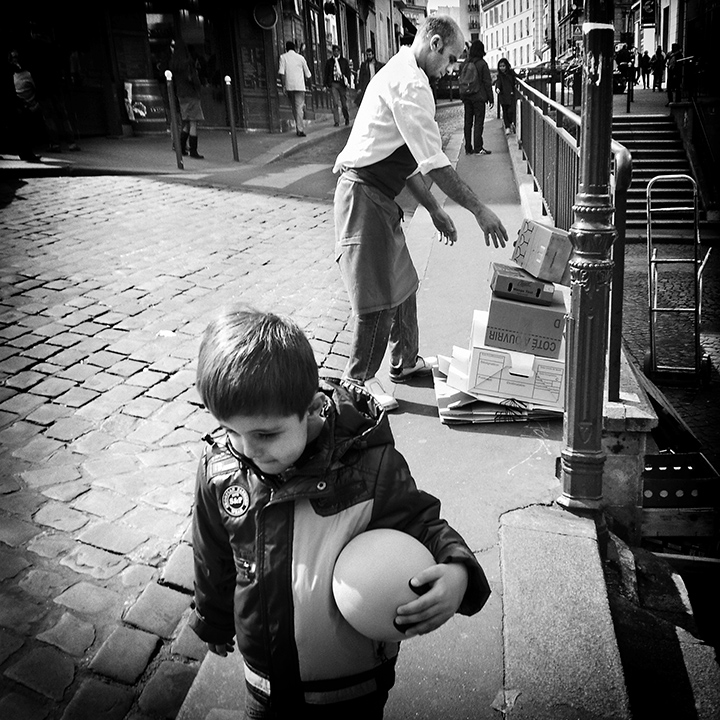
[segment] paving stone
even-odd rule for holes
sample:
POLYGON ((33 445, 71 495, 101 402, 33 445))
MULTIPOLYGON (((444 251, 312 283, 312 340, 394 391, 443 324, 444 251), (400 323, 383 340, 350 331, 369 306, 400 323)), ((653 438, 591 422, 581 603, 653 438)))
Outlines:
POLYGON ((40 463, 47 460, 49 457, 62 448, 62 443, 53 439, 42 437, 35 437, 22 448, 13 451, 13 456, 19 458, 26 459, 36 463, 40 463))
POLYGON ((189 595, 183 594, 169 588, 153 583, 146 587, 136 603, 125 613, 124 620, 131 625, 166 638, 171 636, 185 610, 189 607, 191 599, 189 595))
POLYGON ((65 612, 55 626, 37 636, 38 640, 50 644, 71 655, 81 657, 95 640, 95 627, 90 623, 80 620, 71 613, 65 612))
POLYGON ((182 517, 187 518, 191 511, 194 497, 193 474, 188 471, 176 471, 173 476, 176 480, 179 478, 178 482, 173 483, 171 492, 164 486, 160 487, 145 495, 143 499, 150 504, 158 507, 162 507, 167 509, 182 517))
POLYGON ((34 394, 52 398, 56 398, 65 393, 76 385, 74 381, 56 377, 46 379, 42 382, 36 385, 33 390, 34 394))
POLYGON ((24 420, 18 420, 19 415, 13 414, 15 420, 11 426, 0 431, 0 442, 5 450, 23 446, 40 433, 42 429, 36 425, 24 420))
POLYGON ((208 652, 207 644, 200 639, 190 627, 187 623, 183 623, 180 632, 175 640, 171 643, 171 653, 195 660, 201 661, 208 652))
POLYGON ((48 717, 52 706, 46 702, 42 703, 32 698, 27 697, 16 692, 11 692, 0 698, 0 717, 4 720, 43 720, 48 717))
POLYGON ((120 575, 120 579, 125 587, 130 587, 143 588, 153 581, 157 574, 157 569, 153 567, 143 564, 133 564, 125 569, 120 575))
POLYGON ((140 709, 149 714, 157 715, 164 718, 173 718, 177 715, 197 673, 196 669, 178 662, 164 661, 159 666, 144 689, 139 699, 140 709))
POLYGON ((83 388, 75 387, 57 398, 57 402, 61 403, 74 408, 79 408, 95 399, 98 395, 96 391, 88 390, 83 388))
POLYGON ((72 507, 80 511, 90 513, 108 520, 115 520, 120 518, 134 508, 137 504, 125 496, 100 488, 93 488, 83 495, 76 501, 72 503, 72 507))
POLYGON ((126 717, 134 698, 133 692, 127 689, 108 684, 96 679, 92 678, 83 683, 65 710, 61 720, 121 720, 126 717))
POLYGON ((41 404, 46 402, 46 398, 28 392, 26 393, 19 393, 0 403, 0 410, 7 412, 14 413, 21 416, 26 416, 41 404))
POLYGON ((8 495, 0 496, 0 509, 12 515, 17 516, 26 521, 31 522, 33 516, 46 501, 43 496, 29 490, 22 491, 8 495))
POLYGON ((157 467, 169 465, 175 465, 181 462, 187 461, 192 457, 186 448, 162 448, 164 449, 154 450, 140 454, 139 459, 143 464, 149 467, 157 467))
POLYGON ((150 537, 147 532, 132 528, 118 523, 100 522, 84 531, 78 538, 82 542, 119 554, 127 554, 150 537))
POLYGON ((43 557, 49 558, 53 559, 67 552, 75 546, 75 541, 71 538, 63 534, 48 532, 39 535, 31 540, 28 545, 29 550, 43 557))
POLYGON ((47 377, 43 374, 32 370, 27 370, 16 375, 8 377, 5 381, 6 386, 19 390, 25 390, 36 385, 41 381, 47 377))
POLYGON ((71 442, 79 438, 92 430, 94 424, 80 417, 74 415, 70 417, 60 419, 45 431, 45 435, 65 442, 71 442))
POLYGON ((164 422, 146 420, 138 423, 134 431, 126 438, 131 442, 141 442, 146 445, 152 445, 158 442, 163 438, 173 432, 175 426, 164 422))
POLYGON ((52 402, 47 402, 38 407, 26 416, 29 421, 48 427, 60 419, 71 416, 74 412, 74 410, 63 405, 59 405, 52 402))
POLYGON ((66 689, 74 679, 75 669, 74 662, 67 655, 49 647, 43 647, 32 650, 18 661, 7 669, 4 674, 9 678, 16 681, 48 698, 57 701, 62 699, 66 689))
MULTIPOLYGON (((24 639, 3 629, 0 629, 0 665, 2 665, 10 656, 24 645, 24 639)), ((4 717, 1 714, 0 717, 4 717)))
POLYGON ((150 506, 140 502, 136 507, 127 513, 123 518, 123 523, 141 529, 148 528, 151 534, 170 541, 178 539, 185 527, 186 517, 177 514, 170 511, 150 506))
POLYGON ((43 568, 33 568, 28 573, 20 582, 19 586, 30 595, 39 599, 50 599, 57 595, 69 587, 73 581, 67 579, 58 573, 47 570, 43 568))
POLYGON ((121 604, 122 599, 114 592, 105 588, 94 585, 82 580, 55 598, 54 602, 81 613, 94 614, 109 610, 121 604))
MULTIPOLYGON (((105 371, 101 371, 99 367, 96 367, 96 373, 92 376, 88 378, 83 382, 81 387, 90 390, 101 392, 105 392, 114 387, 115 387, 124 381, 121 376, 111 374, 105 371)), ((87 366, 91 367, 95 366, 87 366)))
POLYGON ((105 580, 115 576, 128 565, 128 560, 121 556, 88 545, 78 544, 70 553, 61 559, 60 563, 78 573, 89 575, 99 580, 105 580))
POLYGON ((66 506, 64 503, 50 501, 35 514, 34 518, 37 523, 51 527, 66 532, 74 532, 88 523, 88 517, 84 514, 66 506))
POLYGON ((45 616, 49 610, 44 606, 35 602, 33 598, 14 588, 13 592, 5 591, 0 592, 0 627, 11 629, 19 634, 28 634, 31 626, 45 616))
POLYGON ((80 470, 74 466, 65 464, 59 465, 55 464, 48 467, 43 467, 27 471, 22 473, 23 480, 27 483, 28 487, 35 489, 62 484, 78 480, 81 476, 80 470))
POLYGON ((42 490, 42 494, 50 498, 63 502, 70 502, 89 490, 90 486, 88 482, 81 480, 77 480, 63 484, 51 486, 42 490))
POLYGON ((122 408, 123 413, 134 417, 143 418, 148 418, 166 404, 161 400, 149 398, 142 396, 131 401, 122 408))
POLYGON ((16 552, 12 552, 5 550, 0 545, 0 581, 15 577, 17 575, 25 569, 31 564, 21 555, 16 552))
POLYGON ((192 592, 194 587, 194 574, 193 551, 191 546, 185 543, 181 543, 175 549, 166 564, 161 577, 161 581, 165 584, 184 590, 188 592, 192 592))
MULTIPOLYGON (((93 477, 98 478, 106 478, 111 475, 114 476, 121 476, 132 473, 138 469, 139 464, 137 460, 133 458, 121 455, 115 455, 108 453, 99 458, 92 458, 83 462, 82 466, 84 471, 93 477)), ((132 491, 126 493, 132 495, 132 491)))
POLYGON ((0 542, 15 548, 22 546, 42 530, 36 526, 14 517, 4 517, 0 523, 0 542))
POLYGON ((119 625, 106 640, 90 663, 90 668, 95 672, 117 681, 127 684, 134 684, 144 672, 160 640, 157 635, 140 630, 119 625))
POLYGON ((95 366, 84 363, 79 363, 66 368, 58 372, 58 376, 74 381, 77 383, 83 383, 88 380, 99 372, 99 368, 95 366))

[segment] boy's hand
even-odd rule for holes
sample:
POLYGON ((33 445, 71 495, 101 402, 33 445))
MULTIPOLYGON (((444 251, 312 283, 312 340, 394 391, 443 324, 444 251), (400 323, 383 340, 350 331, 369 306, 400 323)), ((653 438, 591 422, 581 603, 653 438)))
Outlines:
POLYGON ((218 644, 207 643, 209 651, 215 654, 223 657, 227 657, 228 653, 232 653, 234 650, 234 640, 230 640, 229 642, 218 644))
POLYGON ((431 588, 417 599, 399 607, 397 613, 396 624, 401 628, 406 625, 413 625, 404 635, 409 638, 428 633, 438 628, 454 615, 461 603, 466 591, 468 582, 468 573, 464 564, 458 563, 434 565, 415 576, 410 582, 414 589, 429 584, 431 588))

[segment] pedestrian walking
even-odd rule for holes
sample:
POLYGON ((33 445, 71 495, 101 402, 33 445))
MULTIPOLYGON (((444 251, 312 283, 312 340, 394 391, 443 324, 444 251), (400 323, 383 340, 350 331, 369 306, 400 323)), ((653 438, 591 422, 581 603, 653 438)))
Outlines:
POLYGON ((491 151, 484 147, 483 135, 486 106, 494 107, 492 80, 488 66, 484 59, 485 51, 483 41, 476 40, 471 44, 468 56, 459 74, 460 92, 464 107, 464 141, 466 154, 490 155, 491 151), (464 78, 473 78, 476 74, 477 80, 464 78))
POLYGON ((662 85, 665 69, 665 56, 660 46, 658 46, 655 53, 652 58, 651 65, 653 76, 653 92, 658 91, 658 92, 662 91, 662 85))
POLYGON ((505 134, 508 135, 515 132, 516 105, 517 101, 516 88, 516 75, 507 58, 501 58, 498 62, 498 73, 495 84, 495 89, 498 96, 498 100, 502 113, 503 121, 505 128, 505 134))
POLYGON ((650 77, 652 61, 647 50, 646 49, 639 59, 639 63, 642 81, 644 89, 648 89, 650 84, 650 77))
POLYGON ((189 156, 200 160, 205 156, 198 154, 198 121, 204 120, 204 116, 201 102, 201 83, 195 62, 183 40, 171 40, 171 54, 170 69, 173 75, 173 80, 179 106, 181 121, 181 134, 180 139, 182 154, 187 156, 189 142, 189 156))
POLYGON ((306 80, 311 78, 311 73, 304 57, 296 52, 295 42, 286 41, 286 52, 280 56, 278 73, 281 79, 282 87, 289 99, 295 123, 297 136, 305 138, 304 125, 304 115, 306 84, 306 80))
POLYGON ((486 244, 504 247, 508 234, 499 219, 459 177, 442 149, 442 141, 435 117, 435 102, 430 81, 441 78, 457 61, 465 46, 461 30, 450 17, 441 15, 428 17, 410 46, 402 46, 368 85, 347 143, 335 161, 334 172, 340 173, 334 197, 336 244, 335 255, 356 317, 348 364, 342 376, 366 387, 387 411, 399 407, 394 397, 386 392, 376 376, 389 341, 390 345, 391 382, 401 382, 431 371, 431 363, 420 356, 416 300, 418 277, 405 242, 401 224, 402 214, 394 199, 406 185, 419 203, 427 209, 441 237, 451 246, 458 237, 453 221, 427 187, 422 176, 427 175, 451 198, 472 213, 483 232, 486 244))
POLYGON ((196 388, 222 430, 210 439, 199 464, 193 515, 193 548, 195 563, 195 608, 189 624, 213 653, 225 657, 238 645, 243 661, 246 686, 244 718, 380 719, 395 678, 399 642, 370 640, 355 630, 338 610, 333 597, 333 571, 338 554, 351 539, 368 530, 396 528, 421 541, 437 562, 409 580, 420 596, 398 607, 395 623, 408 638, 434 631, 457 613, 472 615, 481 609, 491 593, 485 574, 462 537, 440 517, 440 500, 418 489, 403 457, 395 448, 388 417, 364 390, 347 382, 320 381, 313 348, 296 323, 271 314, 240 307, 223 313, 207 327, 200 346, 196 388))
POLYGON ((681 63, 683 56, 681 46, 677 43, 672 43, 671 52, 666 56, 667 78, 667 84, 668 104, 681 101, 682 89, 682 68, 681 63))
POLYGON ((361 64, 358 75, 358 88, 354 103, 359 106, 368 84, 374 75, 382 68, 384 64, 380 62, 375 58, 375 54, 373 48, 368 48, 365 53, 365 59, 361 64))
POLYGON ((334 125, 339 127, 341 110, 346 126, 349 125, 349 113, 347 103, 347 90, 351 85, 351 75, 349 63, 341 54, 338 45, 332 45, 332 57, 327 60, 324 72, 324 85, 331 90, 333 109, 334 125))
POLYGON ((17 49, 12 49, 8 55, 8 60, 12 74, 12 78, 14 93, 13 98, 11 123, 19 157, 24 161, 33 163, 40 162, 41 158, 35 154, 34 148, 39 141, 46 136, 41 107, 37 97, 37 91, 33 75, 27 68, 22 57, 17 49))

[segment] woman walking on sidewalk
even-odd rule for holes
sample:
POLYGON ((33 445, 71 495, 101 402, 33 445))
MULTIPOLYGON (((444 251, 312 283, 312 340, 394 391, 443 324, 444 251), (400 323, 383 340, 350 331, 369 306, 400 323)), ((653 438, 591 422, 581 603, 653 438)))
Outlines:
MULTIPOLYGON (((485 148, 483 142, 483 129, 487 104, 492 108, 494 104, 492 84, 492 80, 488 66, 484 59, 485 49, 483 42, 476 39, 471 45, 469 55, 465 62, 474 64, 477 74, 477 85, 472 86, 472 91, 463 97, 464 113, 464 138, 466 154, 477 154, 488 155, 492 152, 485 148)), ((464 72, 461 70, 461 83, 464 72)))
POLYGON ((495 85, 495 88, 498 95, 498 102, 501 107, 506 136, 515 132, 516 92, 516 76, 507 59, 501 58, 498 62, 498 74, 495 85))
MULTIPOLYGON (((198 137, 197 133, 198 121, 204 119, 200 96, 201 82, 193 59, 185 43, 181 39, 171 41, 171 54, 170 68, 172 72, 181 118, 181 134, 180 139, 183 156, 188 154, 187 147, 189 141, 189 156, 200 160, 204 157, 198 153, 198 137)), ((172 97, 169 102, 173 102, 172 97)))

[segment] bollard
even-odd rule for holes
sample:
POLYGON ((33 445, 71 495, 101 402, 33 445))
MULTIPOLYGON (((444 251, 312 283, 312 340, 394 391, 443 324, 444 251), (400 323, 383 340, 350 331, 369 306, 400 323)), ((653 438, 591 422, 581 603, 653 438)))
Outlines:
POLYGON ((231 77, 227 74, 224 78, 226 89, 226 101, 228 112, 230 127, 230 131, 234 161, 239 161, 237 138, 237 132, 235 123, 234 102, 234 97, 231 84, 231 77))
POLYGON ((170 112, 170 121, 172 142, 175 150, 178 169, 184 169, 184 163, 182 157, 182 150, 178 130, 179 126, 175 104, 175 98, 174 87, 172 77, 172 72, 166 69, 165 76, 167 82, 168 100, 170 112))

